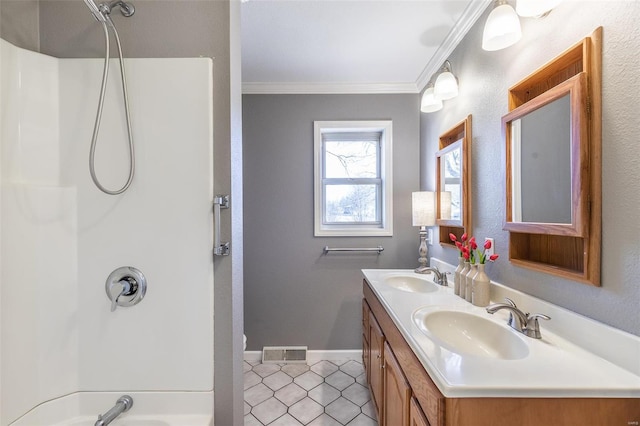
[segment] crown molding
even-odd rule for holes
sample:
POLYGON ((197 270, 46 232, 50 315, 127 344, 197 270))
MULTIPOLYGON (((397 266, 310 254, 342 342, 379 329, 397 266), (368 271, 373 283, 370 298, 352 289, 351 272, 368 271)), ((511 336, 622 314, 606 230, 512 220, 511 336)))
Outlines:
POLYGON ((344 82, 338 83, 325 83, 303 82, 299 83, 283 82, 242 82, 242 94, 408 94, 413 94, 422 92, 432 75, 437 72, 445 61, 492 2, 492 0, 471 0, 459 19, 416 80, 412 83, 348 83, 344 82))
POLYGON ((243 94, 379 94, 418 93, 419 91, 415 83, 285 83, 269 83, 243 82, 242 89, 243 94))
POLYGON ((419 93, 426 87, 432 75, 436 73, 472 27, 492 2, 491 0, 472 0, 463 13, 461 17, 454 26, 436 52, 427 64, 415 83, 419 93))

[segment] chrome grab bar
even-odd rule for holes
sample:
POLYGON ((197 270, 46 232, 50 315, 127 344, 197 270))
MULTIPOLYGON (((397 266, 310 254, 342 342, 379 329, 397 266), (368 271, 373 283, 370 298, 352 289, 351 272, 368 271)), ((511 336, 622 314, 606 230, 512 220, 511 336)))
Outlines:
POLYGON ((323 252, 325 255, 331 252, 377 252, 377 254, 381 254, 385 249, 380 245, 379 246, 370 248, 331 248, 327 246, 324 247, 323 252))
POLYGON ((220 220, 220 209, 229 209, 229 195, 216 195, 213 200, 214 222, 214 243, 213 254, 219 256, 224 256, 229 255, 230 247, 230 243, 228 242, 221 243, 220 231, 221 227, 220 220))

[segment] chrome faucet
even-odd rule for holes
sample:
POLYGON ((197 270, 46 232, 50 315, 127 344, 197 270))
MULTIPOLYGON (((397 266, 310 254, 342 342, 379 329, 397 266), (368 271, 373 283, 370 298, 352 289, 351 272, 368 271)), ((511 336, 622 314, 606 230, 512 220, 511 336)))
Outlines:
POLYGON ((97 420, 93 426, 107 426, 121 414, 127 411, 132 407, 133 403, 133 398, 127 395, 122 395, 116 402, 115 406, 110 409, 103 415, 99 415, 97 420))
POLYGON ((424 267, 416 268, 415 272, 421 274, 426 274, 433 271, 434 275, 433 282, 439 285, 444 286, 448 286, 447 273, 439 271, 439 270, 436 266, 432 267, 424 267))
POLYGON ((547 320, 552 319, 548 316, 543 314, 531 314, 521 311, 511 299, 505 297, 505 303, 498 303, 487 306, 486 311, 491 314, 503 309, 510 310, 510 315, 507 324, 517 331, 522 333, 531 338, 540 339, 541 337, 538 320, 539 318, 547 320))

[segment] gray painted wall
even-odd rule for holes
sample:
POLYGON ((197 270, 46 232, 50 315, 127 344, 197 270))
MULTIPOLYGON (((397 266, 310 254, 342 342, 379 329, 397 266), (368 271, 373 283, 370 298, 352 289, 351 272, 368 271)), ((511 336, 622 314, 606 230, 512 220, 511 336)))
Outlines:
MULTIPOLYGON (((637 281, 640 274, 640 226, 638 220, 640 209, 640 146, 637 142, 640 126, 637 116, 640 85, 637 71, 640 67, 640 27, 636 24, 640 13, 640 2, 611 1, 607 2, 563 2, 544 19, 522 19, 523 37, 517 44, 502 51, 486 52, 481 49, 482 30, 488 11, 475 25, 449 58, 460 83, 460 97, 446 102, 443 110, 430 114, 422 114, 421 123, 422 166, 421 181, 424 190, 433 189, 436 182, 432 165, 439 135, 470 113, 473 115, 472 182, 473 234, 479 238, 494 237, 496 249, 503 257, 487 268, 490 277, 499 282, 615 327, 640 336, 640 286, 637 281), (507 113, 507 91, 509 87, 589 34, 599 26, 604 26, 603 81, 603 162, 602 185, 603 206, 602 265, 602 287, 595 287, 512 266, 508 260, 508 233, 501 229, 505 214, 505 197, 504 152, 501 131, 501 116, 507 113)), ((451 263, 457 259, 455 250, 434 246, 430 253, 451 263)))
MULTIPOLYGON (((231 194, 232 187, 239 202, 232 204, 231 211, 223 212, 221 226, 223 238, 232 241, 232 256, 216 259, 214 269, 215 337, 215 388, 224 390, 215 392, 215 411, 216 425, 243 425, 242 346, 242 208, 241 114, 239 86, 239 4, 230 5, 229 1, 170 0, 165 1, 135 0, 136 14, 131 18, 125 18, 117 14, 114 18, 123 46, 124 55, 128 57, 193 57, 202 56, 214 58, 213 68, 214 140, 214 190, 216 194, 231 194), (232 65, 235 78, 230 76, 232 65)), ((27 0, 2 0, 2 34, 10 41, 23 40, 20 47, 31 48, 37 44, 41 52, 58 57, 103 57, 103 31, 96 23, 82 0, 31 1, 27 0)))
POLYGON ((361 347, 361 310, 362 280, 360 268, 408 268, 417 266, 418 228, 411 227, 411 192, 419 189, 419 96, 414 95, 244 95, 243 101, 244 176, 245 330, 248 341, 248 350, 261 350, 264 345, 308 345, 311 350, 336 350, 357 349, 361 347), (365 119, 393 119, 394 237, 313 237, 313 120, 360 120, 365 119), (381 244, 385 249, 382 255, 334 253, 323 256, 322 247, 372 247, 381 244))
POLYGON ((39 50, 39 0, 0 0, 0 9, 2 9, 2 13, 0 13, 0 37, 16 46, 38 52, 39 50))

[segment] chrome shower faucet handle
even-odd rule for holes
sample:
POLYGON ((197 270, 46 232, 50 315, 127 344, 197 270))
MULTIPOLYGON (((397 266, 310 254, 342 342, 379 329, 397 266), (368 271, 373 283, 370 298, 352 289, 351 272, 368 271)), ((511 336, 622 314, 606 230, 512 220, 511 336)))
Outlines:
POLYGON ((146 289, 147 285, 145 275, 139 270, 132 267, 122 267, 113 271, 106 280, 105 289, 108 297, 111 301, 111 312, 115 311, 117 306, 126 307, 132 306, 140 302, 144 297, 146 293, 146 289))

